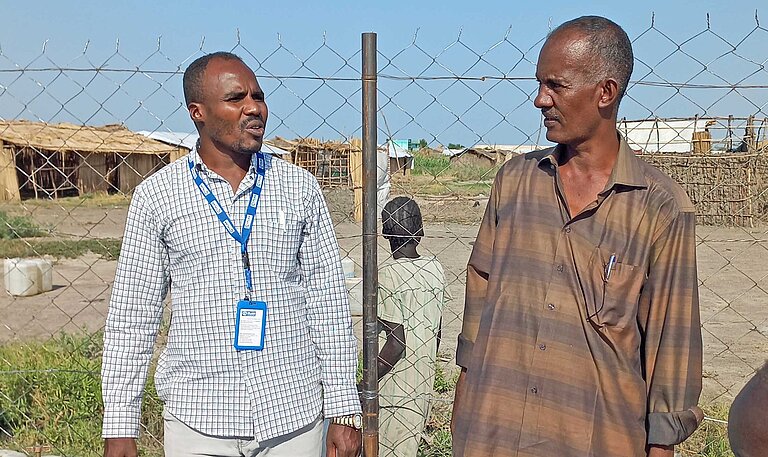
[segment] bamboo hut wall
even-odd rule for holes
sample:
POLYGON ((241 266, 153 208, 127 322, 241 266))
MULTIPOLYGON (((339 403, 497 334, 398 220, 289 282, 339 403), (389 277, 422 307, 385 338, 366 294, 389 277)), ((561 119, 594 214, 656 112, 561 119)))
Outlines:
POLYGON ((313 150, 301 150, 304 148, 297 148, 292 154, 292 163, 308 171, 315 176, 317 176, 317 152, 313 150))
POLYGON ((399 174, 406 175, 410 173, 411 169, 411 163, 413 159, 412 157, 404 157, 400 158, 390 157, 389 160, 389 170, 390 174, 399 174))
POLYGON ((11 144, 6 144, 0 139, 0 201, 19 201, 20 199, 18 180, 14 156, 15 147, 11 144))
POLYGON ((361 140, 357 138, 351 138, 349 142, 323 141, 312 138, 302 138, 291 141, 277 137, 267 143, 270 145, 288 151, 291 156, 284 156, 286 160, 306 170, 315 176, 321 186, 325 188, 334 187, 348 187, 354 185, 350 165, 351 155, 362 150, 361 140))
POLYGON ((182 147, 178 147, 177 149, 170 153, 170 161, 172 162, 182 157, 185 157, 189 152, 190 151, 186 148, 182 147))
POLYGON ((324 144, 312 139, 306 139, 294 145, 291 155, 291 162, 313 174, 322 187, 347 187, 351 185, 350 156, 355 147, 346 144, 328 143, 324 144))
POLYGON ((349 162, 352 182, 354 203, 354 217, 356 222, 361 222, 363 218, 363 159, 362 150, 357 150, 352 152, 351 153, 349 162))
POLYGON ((15 150, 15 163, 20 195, 24 197, 45 198, 55 198, 69 196, 74 196, 78 194, 76 170, 79 164, 79 155, 72 153, 65 153, 58 151, 40 150, 30 147, 20 147, 15 150))
POLYGON ((317 154, 317 166, 315 176, 322 187, 346 187, 350 185, 351 179, 349 171, 349 149, 341 150, 329 150, 325 149, 317 154))
POLYGON ((169 163, 170 159, 170 154, 155 155, 141 154, 128 154, 126 155, 118 155, 118 163, 117 168, 119 175, 118 181, 120 191, 127 194, 132 192, 143 180, 169 163))
POLYGON ((761 154, 691 155, 676 154, 674 155, 643 155, 642 158, 663 171, 682 186, 696 206, 698 223, 706 225, 735 226, 752 227, 766 222, 765 215, 768 208, 768 199, 765 194, 768 189, 768 157, 761 154))
POLYGON ((115 159, 114 154, 94 153, 80 153, 81 160, 77 168, 77 186, 81 195, 85 193, 98 192, 109 192, 114 190, 110 180, 111 176, 110 172, 115 159))

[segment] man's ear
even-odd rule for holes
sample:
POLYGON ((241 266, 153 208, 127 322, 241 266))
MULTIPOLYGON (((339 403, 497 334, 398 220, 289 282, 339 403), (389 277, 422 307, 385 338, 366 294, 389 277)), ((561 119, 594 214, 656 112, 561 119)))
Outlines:
POLYGON ((188 105, 188 109, 191 120, 196 123, 204 122, 205 115, 204 108, 201 104, 196 102, 193 102, 188 105))
POLYGON ((602 81, 599 85, 599 90, 598 107, 601 109, 605 109, 615 105, 618 100, 619 90, 618 82, 615 79, 609 78, 602 81))

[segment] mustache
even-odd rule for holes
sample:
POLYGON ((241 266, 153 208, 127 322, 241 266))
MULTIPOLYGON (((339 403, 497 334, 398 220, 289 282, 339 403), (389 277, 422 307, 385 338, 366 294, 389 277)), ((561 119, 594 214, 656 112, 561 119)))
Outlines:
POLYGON ((541 110, 543 117, 548 118, 559 118, 559 113, 556 112, 550 109, 546 110, 541 110))
POLYGON ((242 131, 249 127, 262 128, 266 125, 265 124, 261 116, 250 116, 240 121, 240 127, 242 131))

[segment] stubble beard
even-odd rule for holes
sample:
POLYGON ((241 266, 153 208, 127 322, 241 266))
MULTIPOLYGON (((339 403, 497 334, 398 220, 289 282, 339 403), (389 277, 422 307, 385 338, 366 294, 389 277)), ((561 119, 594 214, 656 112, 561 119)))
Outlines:
POLYGON ((215 128, 211 133, 211 139, 215 142, 225 146, 234 152, 241 155, 252 155, 260 151, 263 143, 263 138, 258 139, 254 138, 251 141, 251 135, 246 132, 242 125, 238 124, 235 128, 231 129, 223 128, 215 128), (229 136, 233 136, 237 137, 234 141, 230 142, 225 139, 229 136))
POLYGON ((263 143, 263 139, 261 140, 256 140, 256 144, 251 146, 252 145, 247 145, 245 141, 241 138, 240 140, 236 142, 233 149, 239 154, 248 155, 252 155, 258 153, 261 149, 263 143))

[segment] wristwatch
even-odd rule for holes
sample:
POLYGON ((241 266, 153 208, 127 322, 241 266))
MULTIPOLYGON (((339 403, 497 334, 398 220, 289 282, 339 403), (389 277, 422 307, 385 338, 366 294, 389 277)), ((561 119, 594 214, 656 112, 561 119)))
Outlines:
POLYGON ((362 429, 362 414, 353 414, 351 415, 347 415, 334 417, 330 418, 331 423, 341 425, 347 426, 358 430, 362 429))

